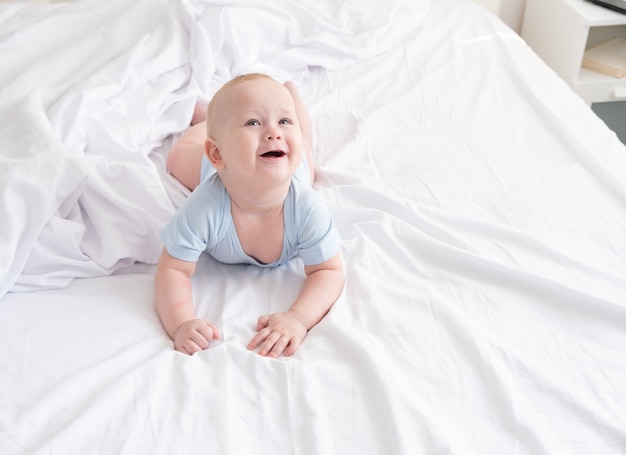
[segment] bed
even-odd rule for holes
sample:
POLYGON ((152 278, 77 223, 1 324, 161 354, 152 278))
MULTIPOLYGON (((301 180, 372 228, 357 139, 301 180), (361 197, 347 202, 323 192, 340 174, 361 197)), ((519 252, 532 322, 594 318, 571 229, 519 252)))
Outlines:
POLYGON ((592 112, 494 13, 466 0, 395 0, 387 2, 275 2, 195 0, 80 1, 46 5, 0 4, 0 453, 5 454, 591 454, 626 454, 626 148, 592 112), (153 275, 161 248, 160 231, 188 194, 165 172, 166 151, 189 123, 196 101, 206 101, 231 76, 257 70, 297 84, 312 117, 317 178, 314 186, 333 213, 348 277, 342 294, 322 322, 312 329, 295 357, 265 358, 245 349, 259 315, 287 308, 305 279, 299 258, 276 270, 220 264, 203 254, 193 279, 196 311, 219 326, 223 338, 192 357, 175 351, 153 308, 153 275))

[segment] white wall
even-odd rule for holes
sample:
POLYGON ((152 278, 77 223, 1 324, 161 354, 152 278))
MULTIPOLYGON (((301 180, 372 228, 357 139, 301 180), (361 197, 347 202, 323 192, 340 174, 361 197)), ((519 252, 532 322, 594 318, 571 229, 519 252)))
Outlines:
POLYGON ((504 21, 506 23, 517 32, 520 33, 521 31, 524 14, 524 10, 526 2, 526 0, 501 0, 501 9, 500 16, 504 21))

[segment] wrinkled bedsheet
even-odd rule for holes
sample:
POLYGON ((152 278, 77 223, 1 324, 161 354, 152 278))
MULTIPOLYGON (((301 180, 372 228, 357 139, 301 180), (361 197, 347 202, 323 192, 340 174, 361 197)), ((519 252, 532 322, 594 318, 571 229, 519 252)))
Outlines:
MULTIPOLYGON (((2 243, 12 247, 9 261, 3 253, 3 289, 31 290, 68 284, 67 288, 7 293, 0 301, 0 454, 161 454, 184 453, 257 454, 619 454, 626 450, 626 148, 577 96, 513 32, 493 16, 465 0, 439 0, 428 5, 408 3, 363 4, 363 23, 351 24, 355 11, 321 14, 305 28, 284 35, 292 44, 277 69, 276 43, 246 39, 245 15, 264 18, 248 27, 257 35, 278 33, 269 25, 304 12, 294 3, 270 4, 267 9, 209 8, 210 3, 137 4, 122 16, 116 1, 55 8, 59 16, 40 15, 39 10, 0 6, 2 53, 34 34, 48 30, 51 49, 68 48, 67 60, 84 48, 91 54, 65 74, 45 48, 10 78, 19 88, 22 78, 52 82, 17 102, 5 84, 2 99, 2 243), (344 291, 327 316, 308 335, 294 358, 265 359, 245 349, 259 315, 287 309, 305 279, 299 259, 273 270, 219 264, 203 254, 192 282, 198 315, 216 323, 223 336, 208 349, 191 357, 175 352, 153 308, 153 265, 124 267, 134 261, 152 262, 158 250, 157 233, 184 195, 162 170, 168 143, 186 125, 196 99, 207 97, 229 75, 226 67, 245 72, 257 67, 297 81, 313 120, 318 192, 334 214, 348 275, 344 291), (86 19, 108 10, 116 28, 98 27, 86 19), (83 18, 81 30, 53 28, 72 17, 83 18), (123 27, 134 15, 146 17, 146 24, 123 27), (218 31, 224 42, 210 40, 210 30, 218 31), (22 23, 11 35, 5 24, 22 23), (54 43, 68 32, 65 48, 54 43), (25 172, 5 173, 9 165, 25 172)), ((320 2, 321 11, 334 12, 334 3, 320 2)))
POLYGON ((225 82, 241 72, 263 71, 281 80, 291 79, 297 82, 307 79, 311 68, 336 69, 381 53, 399 44, 419 27, 430 1, 413 2, 397 0, 384 5, 373 2, 364 9, 362 2, 273 2, 238 1, 234 2, 141 0, 129 4, 127 0, 98 1, 94 0, 52 5, 0 4, 0 50, 4 62, 0 82, 0 219, 5 220, 0 226, 0 296, 9 290, 22 291, 66 286, 74 277, 106 275, 137 262, 155 263, 160 252, 159 232, 180 201, 175 188, 169 187, 163 169, 163 153, 175 135, 188 125, 196 100, 205 101, 225 82))

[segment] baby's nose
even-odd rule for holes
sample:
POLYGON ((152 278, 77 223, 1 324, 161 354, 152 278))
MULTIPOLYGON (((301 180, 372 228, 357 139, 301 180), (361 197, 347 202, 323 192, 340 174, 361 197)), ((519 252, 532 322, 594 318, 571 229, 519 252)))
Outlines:
POLYGON ((276 127, 269 127, 267 131, 266 132, 266 140, 276 140, 281 139, 281 134, 280 130, 276 127))

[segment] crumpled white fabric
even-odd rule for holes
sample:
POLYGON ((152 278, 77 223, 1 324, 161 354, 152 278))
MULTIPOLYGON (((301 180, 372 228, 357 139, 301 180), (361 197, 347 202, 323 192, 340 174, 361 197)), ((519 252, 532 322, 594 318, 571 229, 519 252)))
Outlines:
POLYGON ((314 121, 318 178, 315 187, 332 212, 341 238, 347 281, 341 298, 310 332, 294 358, 265 359, 246 349, 260 315, 286 310, 300 290, 304 277, 300 260, 274 269, 220 264, 202 254, 193 282, 197 315, 217 324, 221 337, 212 347, 190 357, 175 351, 154 310, 152 275, 138 274, 76 280, 65 290, 5 295, 0 302, 0 454, 207 454, 234 455, 283 454, 321 455, 338 454, 611 454, 625 451, 626 415, 626 149, 591 110, 534 54, 516 33, 466 0, 439 0, 433 3, 420 31, 403 46, 336 72, 314 72, 302 91, 314 121))
POLYGON ((311 1, 285 0, 279 1, 239 0, 235 2, 224 0, 197 0, 186 3, 191 21, 200 26, 191 28, 192 42, 191 57, 196 75, 212 74, 213 78, 196 79, 202 93, 210 97, 223 83, 240 74, 252 72, 262 72, 270 74, 280 80, 289 79, 297 82, 308 77, 310 68, 338 69, 356 61, 368 59, 400 44, 413 32, 418 29, 430 6, 430 0, 407 1, 401 0, 382 2, 375 0, 360 1, 350 0, 339 2, 333 0, 311 1))
POLYGON ((0 139, 0 193, 2 200, 0 218, 7 220, 0 229, 0 241, 2 245, 0 296, 9 289, 17 291, 63 286, 75 277, 108 274, 135 261, 154 262, 158 257, 159 227, 169 219, 174 210, 149 154, 168 132, 183 127, 185 114, 181 100, 194 101, 185 91, 189 78, 186 31, 175 17, 175 5, 145 1, 131 5, 120 0, 107 3, 82 2, 45 8, 9 6, 0 17, 4 32, 0 47, 12 71, 3 74, 0 115, 4 127, 0 139))
POLYGON ((0 78, 0 270, 0 297, 8 291, 25 291, 66 286, 73 278, 109 274, 136 262, 155 263, 161 250, 160 231, 179 203, 164 170, 163 155, 172 138, 186 127, 197 98, 206 99, 230 77, 248 71, 264 71, 280 79, 305 80, 311 68, 335 69, 390 49, 418 28, 430 1, 358 2, 235 1, 113 0, 106 2, 87 0, 65 4, 43 5, 0 4, 0 52, 4 63, 0 78))

